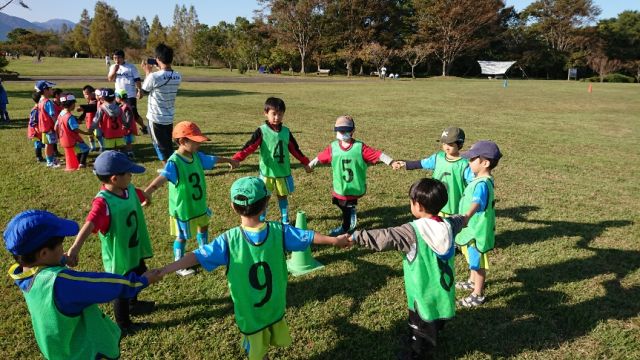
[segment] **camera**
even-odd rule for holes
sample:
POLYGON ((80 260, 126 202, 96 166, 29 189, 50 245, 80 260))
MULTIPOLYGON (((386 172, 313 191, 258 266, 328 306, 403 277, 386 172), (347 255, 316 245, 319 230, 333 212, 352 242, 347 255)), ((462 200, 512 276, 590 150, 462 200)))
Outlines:
POLYGON ((157 66, 158 64, 155 58, 148 58, 146 61, 146 63, 150 65, 154 65, 157 66))

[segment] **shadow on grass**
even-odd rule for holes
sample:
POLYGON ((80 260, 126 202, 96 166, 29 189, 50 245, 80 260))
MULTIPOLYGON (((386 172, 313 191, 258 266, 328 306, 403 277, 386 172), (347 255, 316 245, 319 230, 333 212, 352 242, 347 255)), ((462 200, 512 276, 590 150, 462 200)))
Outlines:
POLYGON ((636 316, 640 311, 640 286, 625 287, 621 282, 626 276, 640 269, 640 251, 599 248, 590 246, 590 242, 599 236, 609 228, 632 226, 632 221, 606 220, 594 224, 562 221, 527 220, 525 214, 538 208, 525 206, 499 210, 498 215, 529 224, 537 224, 543 227, 502 233, 496 241, 500 246, 525 245, 554 237, 580 237, 576 244, 577 248, 589 251, 591 255, 584 258, 573 258, 561 262, 533 268, 515 269, 515 276, 507 280, 512 286, 496 294, 488 293, 489 301, 505 299, 507 306, 498 308, 483 307, 471 310, 461 309, 456 318, 442 334, 443 337, 462 336, 466 342, 453 344, 439 349, 439 355, 445 358, 455 358, 477 351, 500 357, 516 356, 524 351, 538 351, 557 348, 559 344, 571 341, 589 334, 600 324, 609 320, 626 320, 636 316), (558 288, 579 286, 579 289, 568 294, 558 288))
POLYGON ((16 118, 12 117, 12 115, 10 112, 10 119, 11 119, 8 123, 2 122, 0 122, 0 131, 6 129, 17 129, 21 128, 24 129, 25 133, 24 133, 26 138, 27 134, 27 132, 26 134, 28 123, 28 118, 16 118))
MULTIPOLYGON (((410 212, 409 205, 405 206, 383 207, 374 208, 363 211, 358 211, 358 221, 357 230, 364 229, 383 228, 402 225, 415 219, 410 212)), ((335 216, 320 216, 316 218, 319 220, 334 220, 338 223, 340 223, 342 214, 338 206, 332 205, 335 210, 335 216)))
POLYGON ((179 89, 178 94, 179 97, 218 97, 231 96, 252 95, 263 94, 259 92, 252 92, 233 90, 229 90, 225 89, 221 90, 199 90, 183 89, 179 89))

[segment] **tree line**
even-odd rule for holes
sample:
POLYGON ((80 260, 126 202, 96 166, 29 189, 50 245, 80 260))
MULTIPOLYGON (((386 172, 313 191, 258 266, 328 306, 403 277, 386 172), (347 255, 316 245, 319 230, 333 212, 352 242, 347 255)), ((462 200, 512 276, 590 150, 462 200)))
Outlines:
POLYGON ((96 2, 93 19, 85 8, 78 23, 73 29, 64 28, 58 32, 39 32, 15 28, 0 47, 4 51, 31 54, 42 52, 54 56, 71 56, 77 52, 86 56, 101 57, 123 47, 129 59, 139 60, 150 54, 158 43, 163 42, 174 47, 176 64, 199 66, 219 65, 242 71, 264 69, 305 72, 327 69, 350 76, 378 72, 384 65, 391 71, 408 76, 437 75, 471 76, 480 73, 476 60, 516 60, 516 66, 510 73, 512 77, 566 78, 568 68, 577 68, 582 77, 598 74, 602 81, 609 73, 618 72, 640 80, 640 11, 624 11, 615 18, 597 20, 601 10, 590 0, 536 0, 520 12, 500 0, 258 0, 259 6, 251 20, 239 16, 234 23, 224 22, 215 25, 200 24, 195 8, 175 5, 172 25, 163 25, 156 15, 149 26, 146 18, 138 16, 131 20, 120 19, 116 9, 104 2, 96 2))

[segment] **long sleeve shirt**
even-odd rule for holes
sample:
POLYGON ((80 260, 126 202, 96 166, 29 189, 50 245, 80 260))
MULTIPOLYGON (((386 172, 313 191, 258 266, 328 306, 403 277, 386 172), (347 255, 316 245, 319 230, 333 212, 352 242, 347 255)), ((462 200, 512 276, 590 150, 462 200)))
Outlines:
MULTIPOLYGON (((262 132, 259 126, 252 135, 250 140, 245 144, 241 150, 234 154, 232 158, 238 161, 242 161, 255 151, 259 149, 262 142, 262 132)), ((301 151, 298 144, 293 135, 293 132, 290 131, 288 150, 294 157, 304 165, 308 165, 310 161, 301 151)), ((265 121, 274 131, 279 132, 282 127, 281 123, 277 128, 270 125, 265 121)))
MULTIPOLYGON (((57 276, 54 283, 54 298, 57 309, 62 313, 68 316, 77 316, 87 307, 99 303, 106 303, 118 298, 132 298, 148 286, 148 280, 144 277, 131 273, 126 276, 100 272, 81 272, 68 269, 63 269, 57 276)), ((16 264, 9 269, 9 274, 16 284, 22 291, 26 292, 30 289, 34 279, 38 274, 40 268, 33 268, 23 273, 23 268, 16 264)))

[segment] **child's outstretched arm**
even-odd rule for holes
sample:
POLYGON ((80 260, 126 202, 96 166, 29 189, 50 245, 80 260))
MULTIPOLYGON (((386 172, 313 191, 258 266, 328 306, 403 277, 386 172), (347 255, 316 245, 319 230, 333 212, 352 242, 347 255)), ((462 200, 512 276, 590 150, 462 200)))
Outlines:
POLYGON ((188 268, 199 264, 196 255, 192 252, 186 254, 179 260, 167 265, 160 270, 160 276, 163 277, 168 274, 172 273, 178 270, 188 268))
POLYGON ((238 168, 240 164, 240 161, 230 158, 222 157, 218 156, 217 159, 218 162, 223 163, 228 163, 232 169, 238 168))
POLYGON ((336 247, 343 248, 347 248, 353 245, 349 238, 349 234, 343 234, 336 237, 332 237, 321 234, 316 232, 313 239, 313 244, 324 245, 332 245, 336 247))
POLYGON ((92 222, 88 221, 84 223, 84 224, 77 235, 74 242, 71 247, 69 247, 65 253, 66 261, 66 266, 74 267, 78 265, 79 259, 79 254, 82 247, 87 238, 88 238, 96 226, 92 222))
POLYGON ((145 188, 144 193, 146 200, 142 205, 145 206, 149 205, 151 202, 153 192, 154 192, 165 184, 168 180, 165 176, 161 175, 159 175, 145 188))
POLYGON ((354 243, 373 250, 378 251, 399 250, 408 253, 410 252, 413 244, 415 244, 417 239, 413 228, 411 224, 405 224, 400 226, 382 229, 362 230, 356 231, 351 235, 350 240, 354 243))

